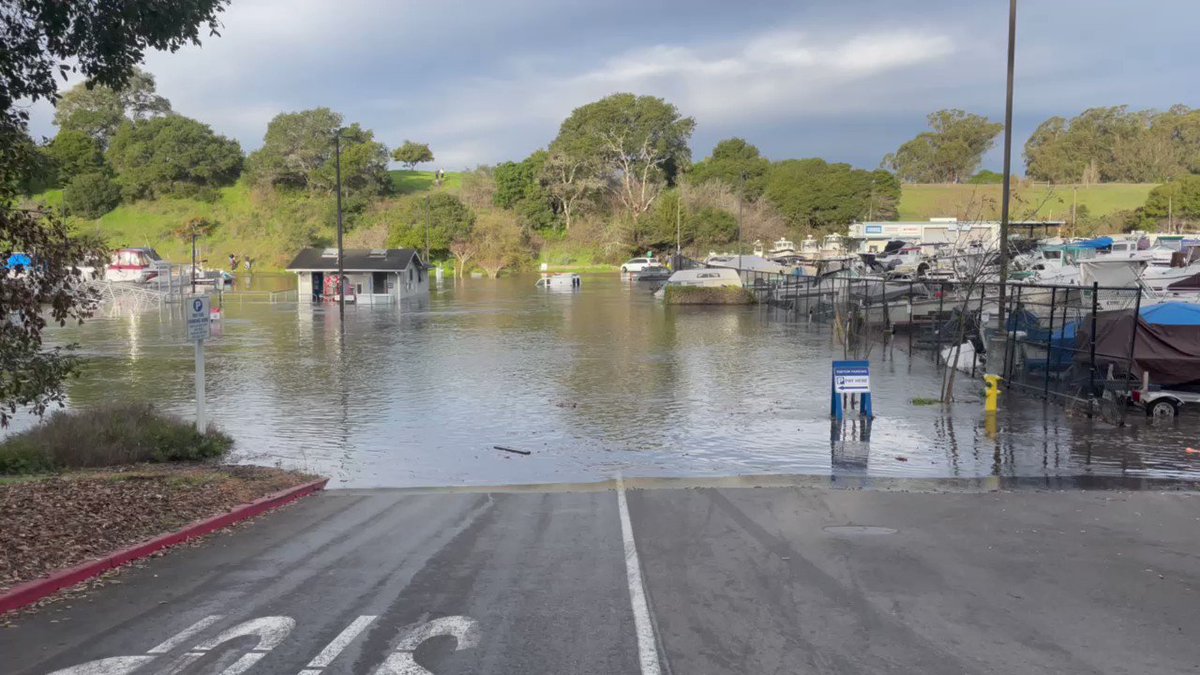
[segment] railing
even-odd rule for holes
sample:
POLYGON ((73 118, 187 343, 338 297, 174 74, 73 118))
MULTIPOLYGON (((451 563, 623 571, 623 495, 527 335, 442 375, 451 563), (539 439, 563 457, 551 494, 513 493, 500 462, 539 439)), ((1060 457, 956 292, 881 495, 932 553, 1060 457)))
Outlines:
POLYGON ((1123 396, 1140 385, 1135 376, 1136 322, 1129 319, 1130 329, 1113 324, 1138 315, 1145 297, 1142 289, 1125 287, 1008 283, 1004 301, 1004 326, 1000 326, 1000 286, 994 280, 960 281, 930 279, 888 280, 878 277, 809 277, 742 270, 743 282, 761 304, 816 322, 832 323, 835 337, 845 342, 883 336, 893 345, 906 340, 909 351, 928 351, 939 368, 955 367, 974 378, 984 371, 1002 375, 1009 389, 1063 402, 1086 402, 1090 415, 1097 401, 1123 396), (1097 347, 1098 332, 1104 335, 1103 347, 1097 347))

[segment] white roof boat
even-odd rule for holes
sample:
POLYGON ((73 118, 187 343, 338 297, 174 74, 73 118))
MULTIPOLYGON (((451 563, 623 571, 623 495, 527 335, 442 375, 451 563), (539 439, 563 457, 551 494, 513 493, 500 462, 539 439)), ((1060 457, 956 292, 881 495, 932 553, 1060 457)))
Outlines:
POLYGON ((544 274, 539 278, 535 284, 536 287, 561 290, 567 290, 579 288, 581 285, 581 276, 575 273, 557 273, 555 274, 544 274))
POLYGON ((712 254, 705 260, 705 264, 713 268, 726 268, 745 271, 782 274, 788 273, 788 268, 778 263, 759 256, 748 254, 712 254))
POLYGON ((663 287, 656 291, 655 296, 660 298, 664 297, 666 286, 727 287, 743 287, 743 282, 736 269, 715 267, 713 268, 700 268, 675 271, 666 282, 663 287))

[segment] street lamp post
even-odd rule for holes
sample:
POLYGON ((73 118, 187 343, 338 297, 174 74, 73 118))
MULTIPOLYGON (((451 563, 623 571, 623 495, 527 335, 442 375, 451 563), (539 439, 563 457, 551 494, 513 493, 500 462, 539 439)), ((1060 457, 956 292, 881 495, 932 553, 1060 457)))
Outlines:
POLYGON ((191 274, 191 292, 194 296, 196 292, 196 275, 197 253, 196 241, 197 239, 197 233, 193 225, 191 236, 192 251, 191 274))
MULTIPOLYGON (((999 329, 1003 332, 1005 324, 1005 308, 1009 261, 1008 236, 1010 212, 1011 181, 1012 127, 1014 78, 1017 0, 1010 0, 1008 35, 1006 103, 1005 114, 1003 172, 1002 207, 1000 231, 998 315, 999 329)), ((1006 350, 1011 349, 1012 345, 1006 345, 1006 350)))
POLYGON ((345 307, 344 296, 345 289, 344 270, 343 235, 343 220, 340 166, 340 135, 341 131, 340 127, 335 133, 335 169, 337 212, 337 256, 338 276, 339 320, 344 323, 344 311, 345 307))

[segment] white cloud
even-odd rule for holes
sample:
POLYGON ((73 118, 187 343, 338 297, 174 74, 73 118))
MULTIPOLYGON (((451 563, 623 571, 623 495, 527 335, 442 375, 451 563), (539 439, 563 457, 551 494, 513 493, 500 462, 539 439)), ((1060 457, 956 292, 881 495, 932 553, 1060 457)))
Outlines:
POLYGON ((750 36, 739 44, 717 43, 686 46, 663 44, 624 51, 583 72, 551 75, 522 69, 508 77, 481 78, 444 87, 437 100, 446 102, 428 122, 420 124, 417 132, 435 144, 472 140, 464 145, 485 153, 474 161, 492 161, 504 157, 514 157, 552 139, 559 123, 573 108, 620 90, 660 96, 677 105, 684 114, 694 116, 699 124, 726 127, 748 126, 757 121, 782 121, 807 115, 835 113, 886 102, 888 87, 881 88, 879 96, 863 95, 864 83, 893 73, 948 59, 956 50, 948 35, 899 32, 820 38, 797 31, 775 30, 750 36), (515 148, 512 140, 538 138, 530 148, 515 148))

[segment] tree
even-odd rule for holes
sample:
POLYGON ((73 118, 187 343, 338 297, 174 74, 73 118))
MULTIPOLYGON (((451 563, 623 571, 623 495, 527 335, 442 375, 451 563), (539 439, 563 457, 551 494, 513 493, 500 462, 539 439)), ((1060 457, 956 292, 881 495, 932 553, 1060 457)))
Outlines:
POLYGON ((431 256, 441 258, 449 255, 452 243, 470 236, 474 226, 476 217, 456 196, 443 192, 436 192, 428 195, 404 197, 395 209, 390 209, 382 214, 389 224, 389 246, 424 250, 426 243, 426 229, 428 226, 428 239, 431 256))
POLYGON ((497 165, 493 171, 496 187, 493 201, 495 205, 515 212, 519 215, 523 224, 534 229, 550 229, 556 225, 557 219, 553 209, 553 199, 542 182, 545 166, 548 156, 546 151, 538 150, 521 162, 507 162, 497 165))
MULTIPOLYGON (((665 186, 673 185, 679 174, 690 166, 689 139, 695 127, 694 119, 681 116, 677 108, 660 98, 619 93, 577 108, 562 124, 558 135, 550 148, 550 153, 561 153, 575 161, 593 161, 597 176, 608 182, 612 196, 634 223, 648 211, 665 186)), ((635 227, 633 244, 638 246, 635 227)))
POLYGON ((794 228, 805 230, 839 229, 857 220, 879 220, 894 219, 900 194, 900 186, 895 176, 883 170, 870 172, 853 168, 846 164, 830 164, 821 159, 785 160, 773 165, 767 179, 765 197, 774 204, 794 228))
POLYGON ((176 237, 186 242, 190 242, 193 236, 204 238, 211 236, 215 231, 219 225, 217 221, 197 216, 189 219, 176 228, 173 233, 176 237))
POLYGON ((479 253, 480 247, 478 242, 468 236, 461 236, 450 243, 449 250, 450 254, 454 257, 455 261, 454 274, 455 279, 461 279, 465 274, 470 261, 479 253))
POLYGON ((740 138, 732 138, 718 142, 710 157, 696 164, 688 175, 689 180, 697 184, 712 180, 720 181, 741 193, 744 198, 753 200, 762 194, 770 164, 769 160, 761 156, 757 147, 740 138))
POLYGON ((1128 110, 1126 106, 1092 108, 1069 120, 1055 116, 1042 123, 1025 145, 1026 172, 1033 179, 1060 183, 1089 182, 1160 182, 1200 170, 1200 112, 1178 104, 1166 112, 1128 110))
POLYGON ((54 121, 61 131, 71 131, 83 133, 95 139, 102 147, 106 146, 121 124, 126 121, 136 121, 171 114, 171 105, 167 99, 157 94, 154 78, 151 74, 135 68, 124 85, 117 89, 85 82, 77 85, 63 94, 56 106, 54 121))
POLYGON ((63 192, 63 205, 69 214, 91 219, 98 218, 115 208, 121 202, 121 188, 106 171, 94 171, 76 175, 66 185, 63 192))
POLYGON ((574 218, 581 214, 593 197, 606 188, 606 182, 601 176, 597 158, 587 157, 573 157, 560 150, 549 152, 543 165, 542 181, 546 186, 546 191, 557 205, 558 212, 562 214, 565 230, 569 231, 574 218))
MULTIPOLYGON (((0 195, 6 200, 15 194, 31 196, 55 187, 59 185, 58 169, 55 162, 49 155, 45 146, 40 147, 23 131, 14 132, 16 148, 14 153, 23 158, 21 170, 0 175, 0 195)), ((0 133, 3 133, 3 122, 0 120, 0 133)))
POLYGON ((428 144, 419 143, 407 140, 401 146, 393 151, 392 155, 392 159, 406 166, 410 171, 415 169, 415 165, 434 161, 434 156, 428 144))
POLYGON ((236 141, 214 133, 209 126, 186 117, 175 115, 123 124, 113 138, 106 157, 118 175, 117 180, 126 196, 133 199, 167 196, 208 196, 218 187, 229 185, 236 181, 242 169, 243 157, 240 146, 236 141))
POLYGON ((1186 229, 1200 223, 1200 175, 1190 175, 1156 187, 1150 193, 1141 211, 1142 220, 1145 225, 1157 226, 1166 225, 1169 221, 1178 229, 1186 229))
POLYGON ((516 266, 530 257, 528 238, 523 228, 521 228, 513 214, 503 211, 489 211, 481 214, 475 224, 473 236, 478 246, 477 258, 479 266, 483 268, 493 280, 503 269, 516 266))
POLYGON ((64 399, 63 383, 79 365, 66 348, 43 349, 42 332, 50 320, 61 324, 90 316, 97 294, 81 282, 79 264, 103 259, 103 246, 95 240, 75 235, 52 210, 19 208, 15 203, 16 186, 28 180, 29 169, 39 163, 27 143, 28 105, 13 105, 18 101, 57 100, 57 75, 77 71, 96 84, 121 88, 146 50, 175 51, 185 43, 197 43, 201 24, 217 30, 217 15, 227 0, 126 0, 120 3, 75 3, 52 0, 27 0, 6 4, 0 18, 0 88, 0 190, 0 248, 28 253, 39 263, 23 277, 0 276, 0 316, 7 318, 0 326, 0 426, 5 426, 20 406, 40 415, 49 406, 64 399))
POLYGON ((45 149, 45 153, 53 162, 57 170, 59 184, 66 184, 78 175, 99 172, 104 166, 104 157, 99 143, 92 137, 80 131, 66 130, 59 133, 45 149))
POLYGON ((1002 184, 1003 180, 1003 175, 994 171, 988 170, 981 170, 965 182, 968 184, 976 185, 997 184, 1002 184))
POLYGON ((357 123, 343 127, 343 117, 327 108, 318 108, 294 113, 280 113, 269 123, 262 147, 247 158, 247 175, 253 184, 276 188, 306 190, 310 192, 332 194, 336 188, 335 135, 340 131, 342 191, 355 195, 373 195, 386 194, 392 186, 387 170, 387 151, 384 145, 375 141, 372 131, 361 128, 357 123))
POLYGON ((896 152, 885 157, 884 164, 894 170, 901 181, 919 183, 958 183, 972 175, 982 161, 983 154, 991 148, 997 135, 1004 129, 1002 124, 989 122, 985 117, 953 109, 934 112, 927 119, 932 131, 922 133, 902 145, 896 152))

